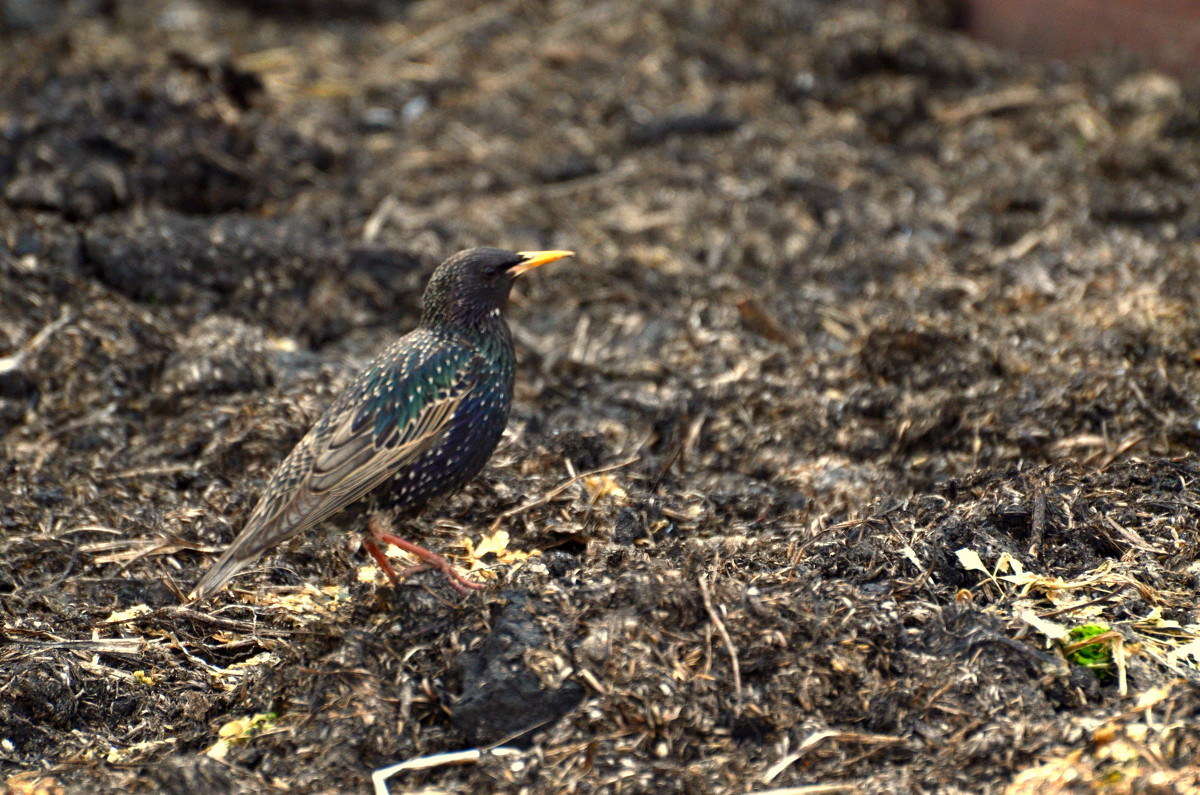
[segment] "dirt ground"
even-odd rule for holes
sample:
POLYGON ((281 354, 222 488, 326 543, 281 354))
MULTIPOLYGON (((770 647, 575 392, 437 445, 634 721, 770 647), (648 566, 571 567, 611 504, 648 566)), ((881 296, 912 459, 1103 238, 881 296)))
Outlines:
POLYGON ((386 782, 392 793, 1159 793, 1200 791, 1200 318, 1200 83, 1179 83, 1114 53, 1071 67, 1026 63, 955 33, 953 11, 938 3, 678 0, 258 0, 64 0, 41 3, 0 2, 0 777, 10 793, 372 792, 372 771, 411 760, 386 782), (241 525, 270 471, 370 353, 413 325, 426 275, 447 254, 477 244, 579 251, 523 281, 509 311, 521 363, 510 431, 482 478, 403 529, 491 584, 464 598, 426 574, 393 591, 374 574, 356 536, 332 529, 297 539, 208 602, 181 606, 181 597, 241 525), (441 753, 495 748, 457 763, 441 753))

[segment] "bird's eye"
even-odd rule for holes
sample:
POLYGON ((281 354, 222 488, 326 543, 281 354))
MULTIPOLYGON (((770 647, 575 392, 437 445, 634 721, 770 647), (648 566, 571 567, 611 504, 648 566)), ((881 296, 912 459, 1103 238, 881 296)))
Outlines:
POLYGON ((508 270, 512 266, 508 263, 496 263, 487 266, 484 270, 485 275, 491 278, 497 277, 508 270))

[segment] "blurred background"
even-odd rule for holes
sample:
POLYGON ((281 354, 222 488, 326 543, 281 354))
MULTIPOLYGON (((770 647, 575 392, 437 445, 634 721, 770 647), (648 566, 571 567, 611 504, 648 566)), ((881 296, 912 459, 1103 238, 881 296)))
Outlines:
MULTIPOLYGON (((1192 454, 1200 444, 1200 92, 1195 1, 839 0, 306 0, 0 0, 0 580, 7 637, 50 645, 5 647, 4 770, 46 770, 68 785, 171 791, 363 791, 373 765, 502 739, 523 726, 482 722, 537 707, 548 732, 522 761, 431 774, 426 783, 460 791, 619 792, 722 792, 840 782, 856 791, 997 791, 1051 757, 1087 781, 1108 780, 1089 726, 1142 720, 1112 685, 1045 674, 1011 600, 964 571, 954 550, 976 548, 990 568, 1002 552, 1045 575, 1110 590, 1071 592, 1112 621, 1167 621, 1196 636, 1197 479, 1192 454), (366 357, 413 325, 428 272, 450 252, 477 245, 579 252, 521 282, 509 311, 521 363, 510 432, 481 483, 415 524, 414 537, 448 552, 577 474, 615 466, 506 521, 514 548, 542 553, 465 608, 412 587, 393 598, 356 579, 357 542, 313 535, 268 561, 208 613, 158 615, 110 628, 114 610, 171 608, 242 521, 265 477, 366 357), (220 725, 273 710, 283 722, 219 764, 204 754, 220 725), (982 657, 945 639, 1000 638, 982 657), (520 671, 522 685, 495 686, 495 670, 520 671), (496 626, 517 646, 484 644, 496 626), (104 653, 63 645, 100 638, 104 653), (711 616, 725 616, 730 655, 711 616)), ((1123 780, 1194 768, 1195 735, 1144 726, 1123 780)), ((1146 655, 1123 681, 1134 691, 1166 684, 1146 655)), ((1200 714, 1194 691, 1173 690, 1174 719, 1200 714)))

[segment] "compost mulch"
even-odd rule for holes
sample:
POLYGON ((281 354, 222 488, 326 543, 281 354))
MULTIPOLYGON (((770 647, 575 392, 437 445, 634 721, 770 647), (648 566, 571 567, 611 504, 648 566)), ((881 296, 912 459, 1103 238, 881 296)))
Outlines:
POLYGON ((372 792, 374 771, 408 761, 386 781, 391 792, 617 793, 1192 792, 1200 791, 1200 319, 1200 83, 1179 82, 1115 52, 1071 66, 1026 62, 967 39, 935 2, 508 1, 62 3, 0 3, 0 619, 0 776, 9 792, 372 792), (475 245, 579 252, 521 282, 508 312, 521 359, 513 418, 494 460, 476 482, 400 529, 489 584, 464 597, 423 573, 393 591, 369 566, 353 528, 330 526, 284 545, 210 601, 183 605, 183 596, 245 519, 271 470, 372 353, 415 324, 423 282, 445 255, 475 245), (1091 625, 1101 662, 1089 668, 1071 631, 1091 625))

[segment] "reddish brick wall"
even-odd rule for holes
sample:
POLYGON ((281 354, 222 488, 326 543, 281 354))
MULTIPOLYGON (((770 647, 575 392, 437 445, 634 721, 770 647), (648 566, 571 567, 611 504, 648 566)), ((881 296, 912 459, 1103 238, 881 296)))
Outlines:
POLYGON ((1069 58, 1090 53, 1115 43, 1136 52, 1162 67, 1182 76, 1200 76, 1200 0, 966 0, 966 27, 974 35, 989 42, 1026 54, 1051 58, 1069 58))

